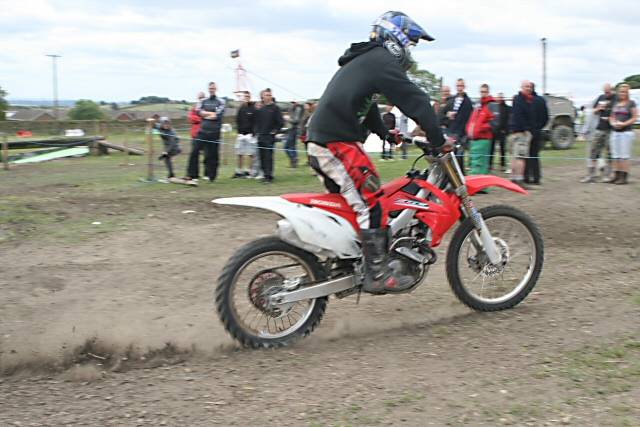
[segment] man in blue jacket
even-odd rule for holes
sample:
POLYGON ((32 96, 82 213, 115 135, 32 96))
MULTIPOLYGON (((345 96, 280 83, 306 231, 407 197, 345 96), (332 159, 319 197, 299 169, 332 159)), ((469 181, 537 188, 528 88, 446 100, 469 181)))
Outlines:
POLYGON ((201 126, 193 145, 189 159, 186 180, 197 179, 199 175, 199 167, 198 163, 199 151, 203 148, 205 156, 205 176, 209 181, 213 181, 217 178, 218 161, 219 157, 221 128, 224 113, 225 105, 224 101, 216 96, 217 87, 215 82, 210 82, 208 86, 210 97, 203 100, 196 112, 202 119, 201 126))
POLYGON ((512 157, 511 169, 512 167, 511 181, 519 185, 524 187, 524 173, 526 160, 529 156, 532 132, 536 127, 536 123, 533 108, 533 103, 534 99, 531 81, 525 80, 521 84, 521 90, 513 99, 512 112, 509 125, 510 132, 509 141, 512 157))

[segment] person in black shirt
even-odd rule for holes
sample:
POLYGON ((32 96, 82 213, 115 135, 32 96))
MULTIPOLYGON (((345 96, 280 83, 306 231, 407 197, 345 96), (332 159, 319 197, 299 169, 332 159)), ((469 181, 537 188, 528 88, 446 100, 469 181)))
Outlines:
POLYGON ((272 93, 270 89, 266 89, 261 92, 262 107, 255 111, 254 129, 254 133, 257 137, 258 146, 261 168, 264 175, 263 182, 268 183, 272 182, 274 178, 273 175, 274 164, 273 160, 274 152, 275 135, 283 127, 284 123, 283 117, 281 111, 274 101, 272 93))
POLYGON ((459 143, 461 148, 456 152, 456 156, 460 164, 461 171, 465 174, 464 161, 464 152, 467 145, 466 126, 473 110, 473 105, 465 90, 466 85, 464 79, 460 78, 456 81, 456 95, 451 98, 447 107, 446 116, 448 120, 448 134, 455 138, 459 143))
POLYGON ((630 99, 629 95, 630 87, 628 84, 621 84, 618 88, 615 101, 612 105, 611 112, 609 120, 612 130, 610 137, 610 148, 612 160, 612 167, 615 173, 614 178, 610 183, 619 184, 627 184, 631 161, 633 144, 635 137, 633 126, 638 117, 638 109, 635 101, 630 99))
POLYGON ((374 99, 374 95, 380 93, 420 126, 433 146, 439 147, 446 143, 430 103, 430 97, 409 79, 406 73, 412 63, 410 48, 421 40, 434 40, 423 29, 402 12, 387 12, 375 21, 368 42, 354 43, 338 60, 340 67, 329 83, 319 101, 308 127, 308 150, 311 165, 330 192, 339 192, 356 213, 364 261, 365 278, 362 290, 373 293, 383 293, 390 289, 401 290, 408 288, 413 280, 395 271, 388 263, 389 239, 385 215, 379 202, 381 192, 379 175, 362 145, 368 133, 372 132, 385 140, 387 132, 374 99))
POLYGON ((237 137, 235 149, 238 160, 237 168, 232 178, 242 178, 250 176, 250 171, 257 149, 257 143, 253 133, 254 129, 255 105, 251 100, 250 92, 244 92, 243 97, 243 102, 238 110, 236 119, 237 125, 237 137), (246 168, 243 169, 244 161, 244 157, 248 157, 246 168))
MULTIPOLYGON (((615 101, 615 97, 611 85, 608 83, 603 86, 603 92, 596 100, 592 106, 593 110, 592 114, 596 115, 598 120, 595 131, 590 142, 590 162, 587 175, 579 182, 586 183, 595 182, 597 174, 597 159, 601 157, 603 150, 607 150, 607 162, 610 170, 611 159, 609 147, 609 143, 611 128, 609 121, 612 105, 615 101)), ((603 182, 607 182, 611 181, 606 170, 603 177, 603 182)))
POLYGON ((437 104, 437 116, 439 125, 444 129, 447 129, 449 125, 449 120, 447 116, 447 112, 451 109, 452 104, 451 100, 452 100, 449 86, 444 85, 441 89, 440 96, 440 100, 437 104))
POLYGON ((396 119, 395 115, 391 112, 393 108, 393 105, 387 105, 387 111, 382 115, 382 119, 388 133, 386 138, 382 140, 382 160, 393 159, 393 144, 395 144, 395 135, 391 132, 396 130, 396 119), (388 146, 388 151, 386 150, 386 146, 388 146))

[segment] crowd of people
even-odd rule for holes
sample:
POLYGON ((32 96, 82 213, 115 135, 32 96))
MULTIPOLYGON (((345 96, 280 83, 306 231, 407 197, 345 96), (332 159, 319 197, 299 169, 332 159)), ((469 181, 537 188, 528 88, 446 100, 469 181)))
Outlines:
MULTIPOLYGON (((438 123, 444 134, 456 139, 458 148, 456 154, 463 171, 470 174, 487 174, 498 170, 511 175, 511 180, 521 186, 540 185, 542 176, 539 152, 543 145, 542 130, 549 118, 545 100, 536 93, 534 83, 523 80, 519 93, 514 96, 512 105, 507 105, 503 92, 492 97, 489 85, 481 84, 475 105, 467 93, 464 78, 456 81, 454 95, 448 86, 442 86, 440 99, 432 101, 438 123)), ((260 91, 260 101, 252 101, 250 92, 244 92, 236 116, 237 138, 235 144, 237 163, 233 178, 255 178, 269 184, 274 178, 274 156, 276 137, 286 125, 283 147, 292 169, 298 167, 298 142, 306 143, 307 124, 316 106, 311 102, 299 103, 294 101, 284 114, 276 103, 270 88, 260 91)), ((634 137, 632 126, 637 117, 637 106, 629 97, 629 87, 621 84, 616 95, 610 84, 605 84, 602 93, 593 104, 592 120, 585 124, 582 132, 589 143, 590 162, 587 175, 580 182, 587 183, 599 181, 625 185, 628 181, 631 153, 634 137), (599 158, 605 159, 605 167, 597 168, 599 158)), ((225 102, 216 96, 217 86, 212 81, 208 86, 209 97, 200 91, 197 102, 187 115, 191 126, 192 147, 184 180, 195 184, 200 179, 214 181, 217 176, 225 102), (203 156, 203 176, 199 168, 201 152, 203 156)), ((403 159, 408 157, 408 140, 412 137, 425 135, 418 126, 410 133, 406 116, 389 102, 381 115, 382 122, 388 131, 382 141, 381 160, 393 160, 395 151, 399 150, 403 159)), ((165 149, 160 157, 166 164, 169 178, 175 178, 172 158, 180 153, 179 140, 168 119, 162 117, 156 126, 162 137, 165 149)))

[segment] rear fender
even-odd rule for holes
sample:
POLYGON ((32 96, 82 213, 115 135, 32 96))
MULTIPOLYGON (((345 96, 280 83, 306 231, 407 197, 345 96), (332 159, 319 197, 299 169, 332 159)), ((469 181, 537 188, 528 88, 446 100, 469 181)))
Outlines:
POLYGON ((518 185, 510 181, 503 178, 492 175, 474 175, 472 176, 465 177, 465 182, 468 194, 473 195, 484 188, 491 187, 500 187, 508 190, 526 195, 529 193, 518 185))
POLYGON ((345 259, 360 257, 361 251, 357 241, 357 235, 352 225, 346 219, 325 210, 291 202, 280 197, 271 196, 263 197, 243 197, 215 199, 212 202, 217 204, 254 207, 272 211, 285 218, 278 222, 278 236, 286 242, 320 256, 335 257, 345 259))

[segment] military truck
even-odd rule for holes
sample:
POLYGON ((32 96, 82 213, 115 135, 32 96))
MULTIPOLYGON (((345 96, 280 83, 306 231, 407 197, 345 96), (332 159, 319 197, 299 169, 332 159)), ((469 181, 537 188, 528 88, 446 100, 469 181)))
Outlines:
POLYGON ((549 120, 543 130, 543 138, 546 146, 546 141, 550 141, 553 149, 567 149, 571 147, 575 141, 574 124, 576 116, 576 111, 571 100, 564 97, 549 95, 542 95, 546 102, 549 113, 549 120))

